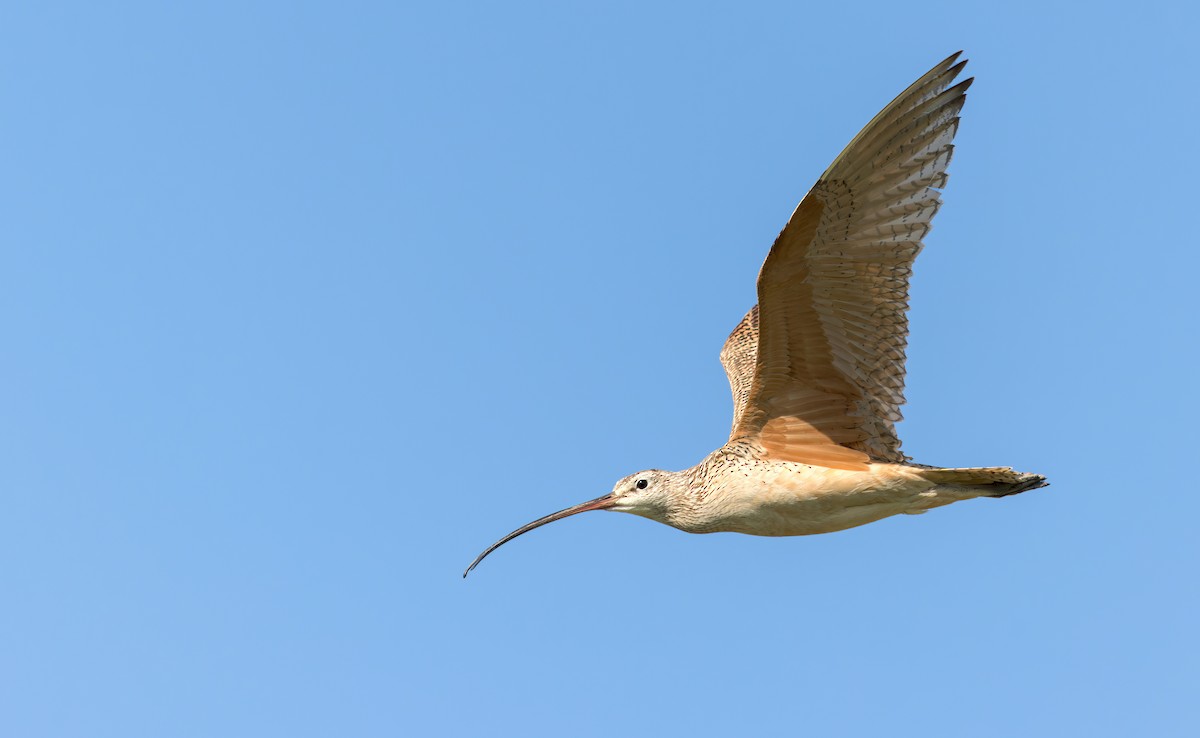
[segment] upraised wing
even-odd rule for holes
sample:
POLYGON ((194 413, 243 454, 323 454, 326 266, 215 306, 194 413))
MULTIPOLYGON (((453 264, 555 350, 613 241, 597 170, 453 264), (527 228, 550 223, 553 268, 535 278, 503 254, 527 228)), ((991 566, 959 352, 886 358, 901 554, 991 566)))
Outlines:
POLYGON ((802 200, 771 249, 758 278, 758 303, 728 339, 721 355, 736 402, 732 438, 758 444, 770 457, 836 468, 863 470, 871 460, 905 462, 893 424, 902 418, 910 269, 940 203, 954 137, 970 80, 950 86, 966 63, 955 54, 935 67, 896 98, 855 137, 802 200))

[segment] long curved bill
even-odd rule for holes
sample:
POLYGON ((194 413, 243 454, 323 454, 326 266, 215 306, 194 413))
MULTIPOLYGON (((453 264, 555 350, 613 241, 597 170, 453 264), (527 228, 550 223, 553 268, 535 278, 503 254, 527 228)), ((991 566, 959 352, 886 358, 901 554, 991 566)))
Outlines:
POLYGON ((512 539, 541 526, 575 514, 593 510, 599 510, 611 508, 615 503, 611 493, 598 498, 556 512, 534 521, 510 533, 483 551, 470 565, 463 574, 464 578, 486 557, 495 550, 512 539))

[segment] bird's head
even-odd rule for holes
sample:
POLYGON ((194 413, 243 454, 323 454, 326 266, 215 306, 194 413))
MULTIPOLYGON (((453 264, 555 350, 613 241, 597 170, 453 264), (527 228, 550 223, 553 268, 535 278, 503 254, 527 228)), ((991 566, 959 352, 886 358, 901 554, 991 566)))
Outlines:
POLYGON ((613 499, 612 510, 630 513, 649 518, 663 523, 672 500, 674 473, 651 469, 639 472, 625 477, 617 482, 609 496, 613 499))
POLYGON ((464 578, 485 557, 505 543, 527 532, 544 525, 578 513, 594 510, 609 510, 634 514, 664 523, 673 499, 672 490, 681 483, 680 473, 657 470, 646 470, 626 477, 618 481, 610 493, 600 497, 551 514, 523 526, 499 540, 480 554, 464 573, 464 578))

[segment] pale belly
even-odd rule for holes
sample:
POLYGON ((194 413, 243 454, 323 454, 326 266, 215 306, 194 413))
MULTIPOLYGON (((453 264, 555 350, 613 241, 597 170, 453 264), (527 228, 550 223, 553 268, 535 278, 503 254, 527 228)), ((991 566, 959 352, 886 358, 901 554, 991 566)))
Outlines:
POLYGON ((897 514, 917 514, 932 508, 974 496, 935 485, 924 479, 911 467, 889 464, 872 464, 868 472, 852 472, 785 462, 757 463, 751 472, 743 467, 709 477, 706 483, 702 502, 688 518, 670 523, 692 533, 725 531, 767 536, 790 536, 826 533, 862 525, 897 514))

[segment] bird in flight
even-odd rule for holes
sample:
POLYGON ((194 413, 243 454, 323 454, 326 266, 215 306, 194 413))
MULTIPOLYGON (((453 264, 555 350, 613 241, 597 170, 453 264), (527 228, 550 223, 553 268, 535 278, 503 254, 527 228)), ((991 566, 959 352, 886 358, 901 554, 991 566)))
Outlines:
POLYGON ((901 451, 895 427, 904 398, 908 289, 912 266, 939 206, 960 114, 973 78, 954 83, 966 63, 958 52, 941 62, 887 105, 842 151, 801 201, 769 251, 757 280, 758 301, 731 333, 720 354, 733 393, 734 411, 730 440, 693 467, 682 471, 646 470, 622 478, 608 494, 543 517, 510 533, 477 556, 463 576, 499 546, 537 527, 589 510, 609 510, 636 514, 691 533, 732 532, 766 536, 809 535, 843 530, 898 514, 918 514, 953 502, 980 497, 1002 497, 1046 486, 1046 477, 1002 467, 944 468, 913 463, 901 451))

